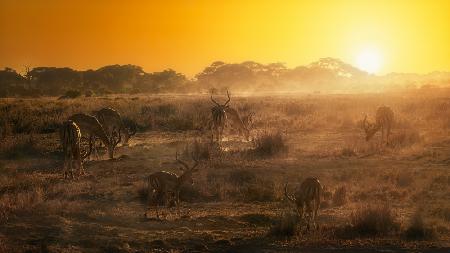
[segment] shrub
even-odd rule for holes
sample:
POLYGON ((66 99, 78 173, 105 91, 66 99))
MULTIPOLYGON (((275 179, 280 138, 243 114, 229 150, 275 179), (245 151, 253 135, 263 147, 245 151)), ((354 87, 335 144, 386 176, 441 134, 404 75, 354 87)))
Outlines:
POLYGON ((431 228, 426 227, 421 212, 416 212, 411 218, 410 223, 406 229, 405 231, 405 235, 407 239, 412 240, 423 240, 432 239, 436 236, 435 231, 431 228))
POLYGON ((94 94, 95 93, 91 90, 86 90, 85 93, 85 97, 92 97, 94 94))
POLYGON ((337 189, 336 190, 333 195, 332 201, 334 206, 340 206, 344 205, 347 201, 347 191, 345 187, 346 186, 342 186, 337 189))
POLYGON ((386 235, 394 231, 398 230, 399 226, 393 213, 393 212, 389 206, 385 204, 383 205, 380 204, 376 205, 368 205, 364 207, 361 207, 351 214, 351 221, 353 230, 358 234, 364 236, 386 235))
POLYGON ((30 136, 25 136, 23 137, 17 137, 8 140, 1 143, 0 148, 1 157, 7 159, 19 159, 25 157, 39 157, 43 155, 43 151, 40 148, 35 140, 30 136))
POLYGON ((404 130, 404 131, 394 134, 391 135, 389 139, 389 147, 394 148, 402 148, 406 147, 411 146, 421 141, 421 138, 419 132, 415 130, 404 130))
POLYGON ((408 172, 405 172, 398 174, 396 178, 396 185, 399 187, 407 187, 411 185, 413 183, 414 179, 411 174, 407 173, 408 172))
POLYGON ((140 181, 134 183, 134 186, 136 190, 137 194, 137 195, 139 199, 142 203, 148 203, 148 187, 144 180, 140 180, 140 181))
POLYGON ((211 158, 212 156, 212 150, 213 146, 209 143, 203 142, 199 142, 196 139, 192 145, 192 152, 194 156, 195 157, 200 160, 207 160, 211 158))
POLYGON ((78 90, 67 90, 64 95, 59 98, 60 99, 73 99, 81 96, 81 92, 78 90))
POLYGON ((275 200, 276 199, 275 192, 275 187, 274 182, 273 182, 269 180, 258 180, 254 183, 249 184, 242 186, 244 187, 240 187, 240 191, 242 195, 242 199, 245 201, 251 202, 255 201, 262 202, 270 202, 275 200))
POLYGON ((229 177, 229 181, 235 186, 241 186, 243 185, 252 183, 256 181, 256 175, 253 171, 244 169, 237 169, 239 170, 234 170, 230 172, 229 177))
POLYGON ((253 150, 256 155, 263 157, 270 157, 275 156, 280 154, 284 154, 288 152, 288 148, 282 135, 280 132, 276 132, 278 133, 265 133, 256 137, 253 142, 254 142, 254 148, 253 150))
POLYGON ((285 238, 291 237, 295 235, 297 231, 297 226, 299 222, 298 215, 291 211, 287 211, 289 212, 283 212, 280 216, 271 227, 269 231, 269 235, 272 236, 278 237, 285 238))
POLYGON ((356 156, 356 153, 354 149, 349 147, 344 147, 341 151, 341 156, 345 157, 349 157, 356 156))

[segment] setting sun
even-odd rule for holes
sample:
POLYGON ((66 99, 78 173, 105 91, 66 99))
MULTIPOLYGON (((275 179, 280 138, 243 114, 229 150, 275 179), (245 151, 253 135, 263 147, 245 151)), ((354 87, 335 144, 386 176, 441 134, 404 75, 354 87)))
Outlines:
POLYGON ((357 57, 357 67, 371 74, 373 74, 377 73, 380 69, 381 65, 381 58, 380 54, 377 50, 373 49, 367 49, 360 52, 357 57))

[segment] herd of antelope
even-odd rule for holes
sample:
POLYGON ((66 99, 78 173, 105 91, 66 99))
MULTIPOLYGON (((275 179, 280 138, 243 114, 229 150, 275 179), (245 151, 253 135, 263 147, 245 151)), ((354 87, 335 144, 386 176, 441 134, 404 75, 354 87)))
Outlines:
MULTIPOLYGON (((64 155, 64 165, 63 172, 64 178, 74 178, 74 168, 79 176, 84 175, 83 160, 90 156, 92 151, 96 152, 96 140, 100 140, 105 145, 110 159, 114 157, 115 147, 122 141, 123 145, 127 145, 129 138, 136 133, 136 124, 126 125, 118 112, 110 108, 104 108, 90 115, 81 113, 73 115, 63 124, 60 130, 60 137, 64 155), (82 150, 81 145, 83 139, 88 142, 89 150, 82 150)), ((193 155, 194 164, 190 166, 185 162, 179 159, 177 152, 174 159, 180 164, 181 175, 163 171, 155 172, 147 177, 149 206, 155 204, 156 217, 159 219, 158 205, 168 206, 170 202, 175 204, 180 216, 179 201, 180 190, 184 184, 193 184, 193 173, 197 171, 198 161, 193 155)), ((307 222, 308 229, 311 223, 316 228, 316 219, 319 208, 322 191, 322 186, 317 178, 306 178, 293 194, 288 193, 287 183, 285 187, 285 199, 295 205, 298 217, 307 222)), ((227 123, 237 130, 246 140, 250 139, 250 126, 252 113, 242 119, 237 110, 229 106, 230 96, 227 90, 227 101, 222 104, 210 97, 214 105, 211 109, 211 119, 208 125, 211 131, 211 141, 221 142, 224 129, 227 123)), ((367 122, 367 115, 362 122, 362 126, 365 132, 367 141, 374 136, 376 132, 381 131, 382 140, 388 143, 391 130, 394 120, 394 113, 389 107, 383 106, 378 108, 376 112, 375 123, 367 122)))

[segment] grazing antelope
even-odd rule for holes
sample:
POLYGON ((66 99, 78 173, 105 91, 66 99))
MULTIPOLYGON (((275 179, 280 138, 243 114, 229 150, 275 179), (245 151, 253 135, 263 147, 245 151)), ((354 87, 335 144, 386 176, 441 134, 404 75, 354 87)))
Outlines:
POLYGON ((289 194, 287 188, 287 183, 285 186, 285 195, 286 199, 296 205, 296 209, 299 217, 302 221, 306 221, 307 228, 310 228, 311 221, 316 228, 316 221, 317 215, 320 205, 322 190, 322 186, 317 178, 306 178, 302 183, 295 193, 292 195, 289 194))
POLYGON ((240 117, 239 113, 235 109, 230 107, 226 107, 225 110, 227 117, 226 117, 232 127, 238 130, 239 134, 240 135, 246 138, 247 141, 251 140, 250 139, 250 128, 249 128, 251 123, 253 114, 250 114, 243 118, 240 117))
POLYGON ((116 132, 120 131, 123 135, 123 144, 128 145, 129 138, 136 133, 136 127, 134 124, 128 128, 123 121, 119 113, 115 110, 111 108, 104 108, 100 110, 95 112, 94 112, 96 117, 106 132, 108 136, 113 136, 116 132))
POLYGON ((367 114, 365 117, 363 121, 363 127, 365 131, 366 135, 366 141, 369 141, 375 134, 377 131, 381 130, 382 137, 381 137, 383 142, 386 138, 386 143, 390 142, 389 141, 389 137, 391 129, 394 123, 394 114, 390 107, 384 106, 382 106, 377 109, 376 114, 376 118, 375 123, 371 123, 367 122, 367 114))
POLYGON ((162 171, 156 172, 152 174, 148 177, 148 185, 149 207, 152 203, 152 202, 156 204, 156 215, 159 220, 158 205, 163 202, 163 205, 168 205, 168 196, 172 196, 177 208, 178 215, 180 215, 179 202, 180 202, 179 197, 181 187, 185 184, 193 184, 192 174, 197 171, 198 160, 192 157, 195 163, 191 168, 189 165, 178 158, 178 154, 176 152, 176 161, 182 165, 180 168, 183 172, 180 176, 170 172, 162 171))
POLYGON ((76 123, 70 120, 63 123, 60 129, 60 140, 63 148, 64 158, 64 166, 63 170, 64 178, 68 178, 69 172, 72 178, 74 178, 73 168, 76 167, 78 170, 78 176, 85 174, 83 166, 83 161, 90 153, 92 149, 91 144, 89 147, 89 151, 81 153, 81 149, 80 145, 81 135, 80 130, 76 123))
POLYGON ((117 145, 121 140, 121 136, 120 131, 113 134, 115 135, 109 136, 107 135, 104 129, 97 119, 93 116, 85 114, 75 114, 68 119, 73 121, 77 124, 80 129, 83 138, 87 138, 89 142, 89 145, 95 145, 95 140, 97 136, 104 144, 107 147, 109 158, 112 159, 114 155, 114 150, 117 145))
POLYGON ((224 129, 227 117, 226 110, 231 99, 228 90, 227 91, 228 100, 223 104, 220 104, 213 99, 212 94, 211 97, 211 101, 216 105, 211 109, 212 115, 211 129, 212 131, 212 141, 214 141, 214 135, 216 138, 217 142, 220 142, 222 138, 223 129, 224 129))

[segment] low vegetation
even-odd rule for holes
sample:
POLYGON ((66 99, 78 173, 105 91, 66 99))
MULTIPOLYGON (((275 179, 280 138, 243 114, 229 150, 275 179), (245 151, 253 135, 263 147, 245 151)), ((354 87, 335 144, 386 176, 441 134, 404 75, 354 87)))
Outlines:
POLYGON ((356 248, 384 247, 418 249, 436 247, 450 235, 450 209, 446 200, 449 190, 450 176, 447 169, 449 149, 446 120, 442 115, 433 113, 434 108, 443 102, 422 98, 404 100, 393 95, 335 96, 316 95, 287 98, 236 97, 231 105, 246 113, 255 113, 250 142, 227 127, 221 144, 211 143, 208 123, 211 105, 208 96, 151 96, 139 94, 128 96, 101 95, 96 89, 92 95, 60 100, 52 98, 0 100, 0 223, 8 225, 0 227, 0 249, 9 252, 18 245, 27 245, 23 251, 37 252, 43 247, 56 252, 87 251, 100 248, 125 251, 225 251, 240 246, 257 245, 267 249, 288 250, 298 247, 332 247, 344 250, 356 248), (79 112, 89 113, 103 107, 115 107, 127 123, 136 122, 138 133, 130 139, 129 146, 117 145, 117 159, 107 161, 104 156, 85 163, 87 175, 75 181, 63 180, 61 175, 62 159, 57 129, 60 123, 70 115, 79 112), (199 171, 193 175, 194 185, 184 185, 181 190, 181 216, 177 216, 174 207, 163 208, 163 219, 156 220, 148 200, 147 176, 154 172, 164 170, 180 175, 181 171, 175 166, 174 155, 177 151, 184 159, 193 156, 199 160, 199 171), (307 177, 317 177, 324 186, 316 230, 302 231, 299 218, 284 201, 284 184, 293 190, 307 177), (370 120, 381 101, 388 103, 401 120, 393 129, 389 145, 381 143, 380 132, 367 142, 360 126, 363 113, 368 112, 370 120), (414 211, 418 203, 425 207, 420 212, 414 211))

